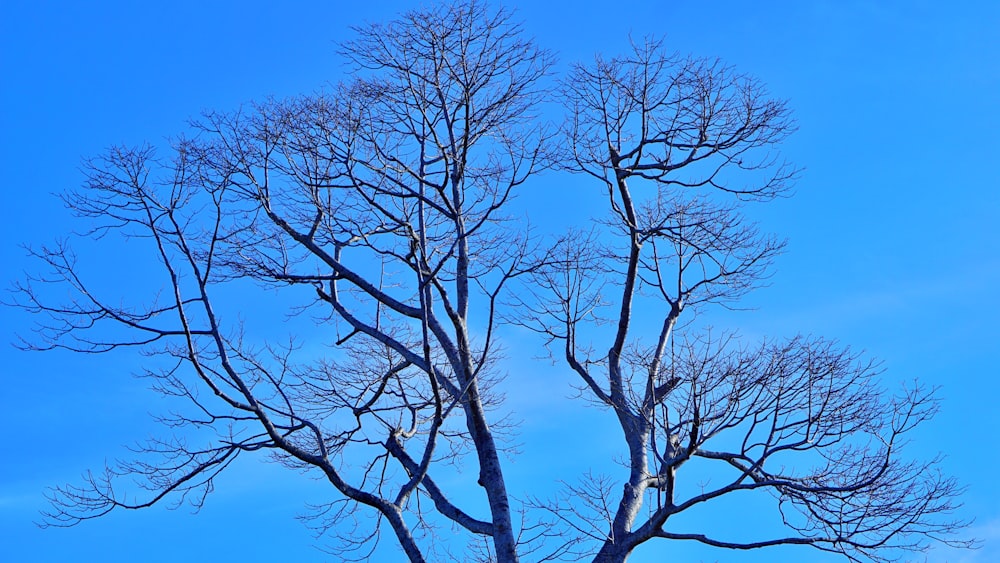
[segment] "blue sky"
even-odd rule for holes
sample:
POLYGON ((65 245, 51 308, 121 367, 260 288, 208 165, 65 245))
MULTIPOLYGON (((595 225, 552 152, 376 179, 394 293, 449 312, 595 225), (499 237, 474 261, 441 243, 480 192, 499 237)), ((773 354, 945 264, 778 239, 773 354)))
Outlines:
MULTIPOLYGON (((638 1, 610 10, 607 2, 553 0, 545 3, 513 2, 528 32, 559 55, 560 65, 626 49, 629 36, 658 35, 679 52, 720 58, 760 78, 774 95, 788 99, 800 129, 784 146, 786 156, 805 169, 794 196, 753 210, 767 229, 790 239, 771 284, 746 299, 756 310, 718 318, 750 336, 804 333, 829 336, 884 360, 886 387, 915 379, 941 387, 942 413, 914 436, 913 452, 946 454, 945 467, 967 485, 965 516, 976 518, 974 532, 987 542, 979 553, 932 552, 933 561, 1000 561, 1000 482, 994 475, 1000 456, 1000 380, 997 366, 1000 271, 1000 134, 1000 3, 911 1, 713 2, 638 1)), ((5 198, 0 225, 1 278, 9 282, 31 267, 19 244, 49 241, 70 231, 67 212, 53 194, 81 183, 80 161, 116 143, 163 142, 203 109, 230 110, 249 100, 311 92, 345 77, 334 48, 354 24, 388 19, 409 2, 112 2, 91 3, 6 0, 0 4, 0 152, 5 198)), ((31 323, 24 313, 0 308, 0 425, 5 437, 0 454, 0 561, 236 559, 323 559, 309 531, 293 519, 323 485, 270 464, 244 463, 234 468, 197 518, 187 508, 118 514, 68 530, 39 530, 34 526, 45 486, 60 484, 127 452, 123 447, 156 431, 147 414, 156 410, 157 397, 131 376, 135 356, 77 357, 61 353, 27 354, 5 344, 31 323)), ((524 453, 512 466, 513 479, 535 483, 548 478, 532 469, 550 461, 532 439, 561 433, 552 404, 538 397, 565 395, 566 374, 543 365, 547 375, 511 404, 525 424, 524 453)), ((569 179, 552 175, 521 198, 528 206, 556 202, 581 221, 597 213, 569 179)), ((129 263, 95 254, 104 276, 129 275, 129 263)), ((726 553, 704 551, 690 557, 730 560, 726 553)), ((772 561, 776 554, 761 551, 744 560, 772 561)), ((656 549, 635 559, 655 560, 656 549)))

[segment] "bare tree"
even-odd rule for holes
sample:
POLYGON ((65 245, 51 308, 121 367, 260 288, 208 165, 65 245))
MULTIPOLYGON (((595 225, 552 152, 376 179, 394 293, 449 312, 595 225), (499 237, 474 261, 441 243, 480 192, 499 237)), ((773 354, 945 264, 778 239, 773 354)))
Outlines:
POLYGON ((93 235, 119 234, 141 240, 155 250, 167 281, 163 300, 144 308, 117 305, 83 280, 68 246, 45 247, 36 253, 77 296, 70 303, 52 304, 32 279, 21 287, 26 307, 53 319, 29 347, 101 352, 135 345, 169 360, 148 373, 163 394, 187 399, 187 409, 164 421, 170 426, 207 430, 212 436, 204 446, 192 447, 182 440, 150 442, 143 458, 88 476, 83 486, 56 489, 49 523, 70 525, 117 509, 148 506, 169 495, 188 496, 199 505, 218 474, 243 452, 267 451, 289 467, 319 470, 344 499, 319 508, 321 525, 334 530, 361 505, 376 511, 374 529, 344 534, 340 555, 364 558, 387 524, 410 560, 425 561, 434 544, 420 539, 443 522, 490 541, 487 552, 500 561, 516 561, 520 531, 514 529, 496 433, 488 414, 494 356, 495 306, 508 281, 526 271, 527 242, 520 225, 507 226, 501 213, 515 188, 541 166, 544 135, 533 112, 551 57, 526 39, 506 11, 492 11, 475 1, 409 13, 391 24, 362 27, 342 49, 359 78, 321 95, 258 104, 234 113, 211 113, 195 124, 196 136, 175 143, 168 158, 160 159, 151 147, 118 148, 87 164, 87 185, 65 198, 75 213, 94 222, 93 235), (335 321, 342 332, 335 343, 347 352, 333 361, 301 354, 295 342, 285 347, 252 345, 242 333, 235 313, 221 313, 227 288, 244 280, 276 287, 301 288, 321 310, 321 322, 335 321), (471 516, 434 479, 450 462, 475 467, 489 511, 485 519, 471 516), (125 476, 138 477, 151 494, 135 499, 121 494, 118 481, 125 476))
POLYGON ((555 265, 534 273, 535 292, 541 297, 524 324, 544 334, 582 381, 582 394, 615 414, 628 449, 624 479, 589 475, 559 500, 538 502, 564 522, 567 536, 596 543, 596 561, 624 561, 636 547, 654 538, 694 541, 721 548, 748 549, 799 543, 855 559, 892 557, 893 549, 920 550, 931 540, 951 541, 960 523, 948 518, 960 489, 931 462, 911 462, 900 457, 904 434, 933 415, 937 406, 930 392, 918 386, 892 398, 879 389, 876 365, 827 341, 802 337, 750 346, 679 321, 711 303, 730 305, 766 278, 769 264, 783 246, 739 214, 738 200, 768 201, 784 192, 797 172, 779 159, 776 147, 794 128, 784 103, 770 98, 757 82, 716 61, 667 55, 659 42, 646 41, 627 56, 577 66, 562 87, 571 117, 566 129, 568 171, 584 174, 606 191, 610 215, 594 235, 567 237, 555 265), (762 491, 772 494, 788 534, 751 541, 729 541, 712 530, 690 532, 672 525, 679 514, 742 491, 762 491), (649 342, 640 337, 647 326, 660 326, 649 342))
POLYGON ((562 84, 571 114, 563 166, 606 188, 611 214, 592 235, 572 235, 550 249, 534 249, 523 225, 504 216, 515 189, 551 160, 537 108, 552 57, 525 38, 508 13, 473 1, 408 13, 390 24, 361 27, 343 49, 358 78, 322 94, 253 105, 232 113, 207 113, 161 157, 152 147, 116 148, 87 163, 84 188, 64 196, 95 238, 118 236, 155 256, 165 291, 145 306, 124 304, 89 281, 66 242, 34 251, 51 271, 20 284, 20 304, 43 319, 30 349, 63 348, 91 354, 136 347, 146 354, 143 374, 181 407, 161 420, 179 436, 143 443, 137 457, 53 491, 48 524, 71 525, 123 508, 142 508, 169 498, 201 505, 218 475, 243 453, 266 452, 289 468, 320 474, 336 493, 334 501, 316 506, 312 524, 337 538, 337 556, 365 560, 387 528, 411 561, 445 558, 517 561, 520 556, 623 561, 637 546, 653 538, 692 540, 733 550, 802 543, 856 558, 877 558, 894 547, 921 548, 927 538, 949 541, 958 523, 945 519, 957 487, 929 464, 900 461, 901 436, 935 413, 932 395, 917 387, 894 399, 879 391, 875 366, 828 342, 801 337, 748 347, 731 337, 687 332, 681 316, 711 303, 732 304, 760 283, 782 245, 740 215, 739 199, 767 201, 784 191, 796 172, 778 161, 773 149, 793 128, 784 105, 768 98, 757 83, 716 62, 666 57, 657 43, 642 45, 632 56, 576 68, 562 84), (502 316, 544 333, 582 380, 585 395, 614 413, 622 429, 629 457, 620 495, 614 478, 593 475, 570 487, 567 497, 520 518, 502 469, 503 421, 492 410, 501 400, 491 389, 499 375, 496 330, 502 316), (790 535, 748 543, 673 530, 669 518, 740 490, 773 492, 790 535), (233 294, 280 301, 317 321, 319 337, 277 345, 244 332, 240 314, 257 304, 233 301, 233 294), (662 327, 649 345, 634 335, 646 324, 634 307, 641 299, 662 327), (698 476, 720 464, 731 473, 723 484, 698 490, 698 476), (49 282, 72 290, 68 303, 54 301, 49 282), (460 531, 461 545, 435 534, 440 526, 460 531), (458 473, 474 486, 456 489, 441 484, 458 473), (593 352, 587 342, 604 337, 609 351, 593 352), (538 515, 547 508, 558 525, 549 529, 538 515), (512 296, 514 281, 528 289, 512 296))

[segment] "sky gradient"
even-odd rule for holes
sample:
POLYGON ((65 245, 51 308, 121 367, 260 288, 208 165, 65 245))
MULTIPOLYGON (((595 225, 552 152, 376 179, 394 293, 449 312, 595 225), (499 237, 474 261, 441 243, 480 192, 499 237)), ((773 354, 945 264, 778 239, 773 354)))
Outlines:
MULTIPOLYGON (((678 52, 718 58, 760 78, 775 96, 787 99, 800 128, 784 145, 785 156, 805 170, 792 197, 752 209, 764 228, 790 240, 769 286, 746 298, 752 311, 718 317, 750 337, 813 334, 835 339, 882 360, 888 389, 914 379, 940 388, 941 414, 913 435, 912 454, 945 454, 944 468, 968 486, 963 516, 976 519, 971 533, 985 541, 979 552, 932 551, 930 561, 1000 561, 1000 482, 995 475, 1000 458, 1000 381, 997 368, 1000 267, 1000 134, 1000 2, 954 2, 950 10, 933 1, 712 2, 711 12, 692 3, 642 0, 609 12, 609 2, 545 2, 512 2, 528 33, 559 56, 558 70, 601 52, 611 56, 627 49, 628 37, 661 36, 678 52)), ((7 0, 0 4, 0 164, 6 175, 0 228, 1 279, 8 284, 34 268, 19 245, 43 243, 70 233, 69 215, 54 194, 81 184, 80 161, 115 144, 164 143, 204 109, 231 110, 248 101, 312 92, 346 77, 335 43, 350 37, 350 25, 389 19, 409 2, 258 2, 86 3, 7 0)), ((122 447, 157 431, 149 416, 159 398, 130 375, 138 359, 126 353, 96 357, 20 352, 7 344, 31 325, 28 314, 0 307, 0 425, 6 437, 0 450, 0 561, 34 561, 317 560, 324 559, 308 529, 294 519, 323 485, 271 464, 237 463, 196 518, 187 507, 120 513, 67 530, 35 528, 45 487, 73 481, 84 471, 129 453, 122 447)), ((512 480, 529 483, 540 478, 533 468, 548 461, 540 438, 561 439, 567 423, 545 397, 568 395, 566 371, 546 365, 529 393, 511 398, 511 406, 524 422, 524 454, 509 466, 512 480)), ((520 201, 528 207, 554 205, 582 221, 599 213, 570 178, 551 174, 525 187, 520 201)), ((702 550, 686 556, 707 560, 774 561, 785 553, 814 559, 814 551, 758 551, 735 558, 724 552, 702 550)), ((95 254, 102 275, 127 291, 130 262, 95 254)), ((654 541, 632 560, 652 562, 675 548, 654 541)), ((513 346, 538 346, 527 336, 513 336, 513 346)), ((527 356, 514 366, 533 366, 527 356)))

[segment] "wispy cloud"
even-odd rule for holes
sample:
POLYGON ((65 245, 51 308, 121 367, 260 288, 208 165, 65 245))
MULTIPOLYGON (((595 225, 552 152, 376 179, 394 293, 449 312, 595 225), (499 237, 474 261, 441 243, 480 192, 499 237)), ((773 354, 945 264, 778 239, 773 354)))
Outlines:
POLYGON ((928 552, 927 563, 989 563, 1000 561, 1000 514, 991 519, 981 524, 973 526, 967 533, 980 542, 978 549, 965 549, 945 547, 937 547, 928 552))

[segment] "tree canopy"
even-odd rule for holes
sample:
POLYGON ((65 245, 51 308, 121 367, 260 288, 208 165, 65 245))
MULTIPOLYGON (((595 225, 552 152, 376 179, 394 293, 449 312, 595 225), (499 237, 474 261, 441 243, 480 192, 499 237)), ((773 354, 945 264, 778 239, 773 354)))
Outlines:
POLYGON ((18 305, 40 315, 27 349, 63 348, 90 354, 137 348, 141 373, 177 407, 161 419, 169 431, 144 445, 136 457, 52 490, 49 524, 73 525, 121 508, 144 508, 166 499, 202 502, 238 456, 264 453, 290 469, 318 475, 338 498, 315 508, 312 521, 343 558, 364 558, 389 533, 409 559, 623 561, 641 544, 684 540, 737 550, 801 544, 858 560, 890 559, 934 542, 967 545, 952 514, 961 488, 938 470, 939 459, 910 460, 905 435, 936 413, 935 395, 918 384, 895 393, 883 389, 877 363, 828 339, 798 335, 751 342, 695 322, 695 314, 713 307, 734 307, 769 276, 784 241, 765 232, 744 214, 787 193, 799 171, 780 156, 780 145, 796 127, 787 105, 755 79, 718 61, 673 54, 661 40, 638 41, 629 53, 577 65, 555 77, 554 55, 527 38, 511 13, 473 0, 415 10, 397 20, 355 28, 355 39, 340 46, 351 76, 323 92, 205 114, 167 147, 114 147, 86 163, 84 185, 63 195, 91 237, 130 240, 127 250, 155 258, 163 289, 139 305, 117 298, 114 284, 94 284, 82 272, 68 240, 32 251, 48 270, 19 284, 18 305), (504 461, 517 455, 514 431, 520 426, 504 417, 505 356, 548 354, 578 378, 581 406, 596 405, 620 428, 624 456, 616 473, 597 473, 584 466, 545 499, 510 490, 504 461), (548 182, 571 182, 606 195, 605 214, 566 233, 534 229, 515 216, 511 201, 519 188, 543 174, 548 182), (757 540, 731 540, 713 530, 672 526, 680 515, 737 494, 769 494, 784 528, 757 540), (263 342, 243 327, 259 301, 272 300, 312 320, 310 334, 263 342), (501 342, 512 331, 534 332, 538 350, 502 350, 501 342))

